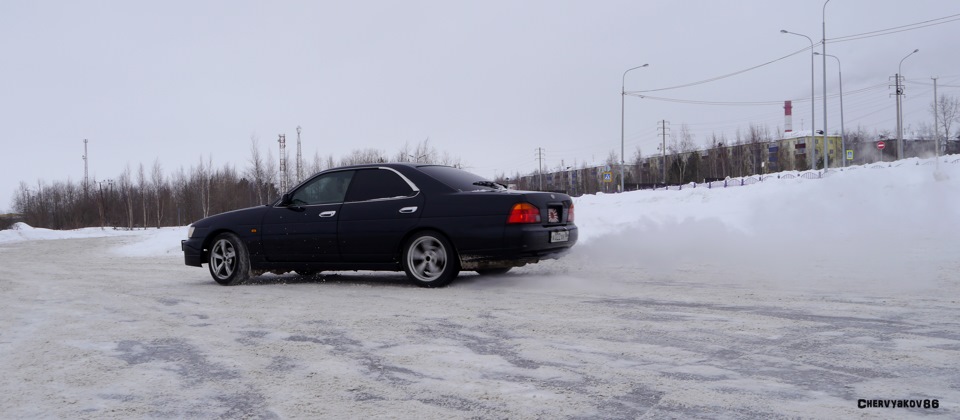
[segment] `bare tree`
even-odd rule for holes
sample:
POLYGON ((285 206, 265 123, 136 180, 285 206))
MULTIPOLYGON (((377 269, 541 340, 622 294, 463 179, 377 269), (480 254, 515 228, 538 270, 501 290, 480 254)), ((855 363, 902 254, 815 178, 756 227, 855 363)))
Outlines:
POLYGON ((127 218, 127 223, 128 229, 133 229, 133 206, 134 202, 133 195, 133 191, 132 172, 129 164, 127 164, 123 172, 118 179, 118 184, 125 206, 127 218))
POLYGON ((147 179, 145 173, 145 169, 143 163, 141 162, 138 169, 137 180, 141 201, 142 210, 143 216, 143 228, 146 229, 147 223, 147 202, 148 190, 147 179))
POLYGON ((954 96, 950 96, 940 95, 937 101, 936 107, 931 103, 930 108, 932 113, 936 109, 937 128, 944 136, 947 139, 951 138, 951 131, 952 127, 955 122, 960 122, 960 99, 954 96))
POLYGON ((278 163, 274 158, 272 152, 272 148, 268 148, 266 158, 264 162, 264 183, 265 197, 266 201, 260 204, 264 204, 268 201, 272 200, 276 195, 275 193, 279 190, 279 178, 278 163))
POLYGON ((671 136, 671 144, 667 147, 669 152, 675 156, 672 167, 675 167, 679 176, 678 181, 680 183, 686 182, 686 173, 691 156, 695 150, 694 136, 690 131, 688 124, 682 124, 679 133, 671 136))
POLYGON ((155 203, 156 225, 158 229, 161 228, 163 212, 163 200, 166 187, 163 173, 159 158, 155 158, 151 172, 152 190, 154 195, 155 203))
POLYGON ((633 180, 638 184, 642 184, 644 179, 643 175, 643 171, 644 161, 642 155, 641 147, 637 145, 634 152, 633 156, 631 160, 633 168, 632 167, 633 180))
POLYGON ((200 197, 200 202, 203 218, 210 216, 212 180, 212 172, 213 168, 212 161, 212 155, 208 155, 207 163, 205 165, 201 154, 199 165, 195 173, 196 180, 200 197))
POLYGON ((459 157, 454 157, 448 153, 445 149, 440 157, 439 164, 443 165, 456 167, 460 168, 462 166, 461 161, 459 157))
POLYGON ((317 152, 314 153, 313 161, 309 168, 309 172, 312 174, 328 169, 333 168, 335 165, 332 155, 328 155, 324 158, 317 152))
POLYGON ((365 149, 353 149, 350 154, 340 160, 342 166, 370 163, 380 163, 388 161, 383 151, 373 148, 369 148, 365 149))
POLYGON ((414 160, 413 152, 410 147, 408 140, 398 151, 394 159, 395 162, 409 162, 414 160))
POLYGON ((186 172, 182 165, 178 170, 173 173, 169 178, 169 183, 168 190, 172 192, 173 200, 173 206, 176 207, 176 213, 177 217, 174 224, 178 226, 182 224, 181 219, 181 214, 185 208, 189 209, 189 199, 191 195, 190 186, 186 172))
POLYGON ((258 204, 264 204, 264 186, 266 182, 267 174, 265 166, 259 148, 258 139, 255 135, 251 137, 251 144, 250 148, 251 156, 249 161, 250 165, 247 171, 247 175, 254 187, 256 195, 256 200, 258 204))

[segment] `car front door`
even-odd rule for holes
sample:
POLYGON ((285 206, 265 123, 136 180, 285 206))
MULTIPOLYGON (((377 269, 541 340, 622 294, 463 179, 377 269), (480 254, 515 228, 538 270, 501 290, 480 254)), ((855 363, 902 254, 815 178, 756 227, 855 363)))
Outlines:
POLYGON ((395 170, 388 168, 372 168, 357 171, 351 184, 341 211, 338 233, 342 260, 350 262, 392 262, 400 247, 404 235, 417 225, 422 211, 425 199, 417 187, 395 170))
POLYGON ((270 209, 264 217, 261 235, 267 261, 282 262, 335 262, 340 261, 337 239, 338 223, 345 195, 355 171, 339 171, 320 175, 304 184, 290 194, 278 205, 270 209))

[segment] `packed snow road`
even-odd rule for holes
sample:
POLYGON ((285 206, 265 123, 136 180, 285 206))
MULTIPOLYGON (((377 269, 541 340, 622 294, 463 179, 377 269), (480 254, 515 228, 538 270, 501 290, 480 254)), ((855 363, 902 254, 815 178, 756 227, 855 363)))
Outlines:
POLYGON ((944 162, 910 160, 878 168, 832 171, 821 179, 784 178, 732 189, 691 189, 577 197, 576 203, 580 240, 567 257, 517 269, 501 277, 485 278, 465 273, 447 289, 412 288, 400 273, 346 273, 309 278, 270 275, 236 287, 219 287, 204 269, 184 266, 178 245, 185 228, 129 231, 90 229, 62 232, 28 228, 0 231, 0 413, 1 418, 369 418, 851 418, 960 417, 960 171, 960 159, 945 156, 944 162))
MULTIPOLYGON (((585 243, 566 258, 519 269, 500 277, 483 278, 465 273, 447 289, 422 289, 408 285, 400 273, 351 273, 305 278, 289 275, 264 277, 252 283, 233 287, 217 286, 204 270, 184 266, 176 252, 141 257, 121 250, 144 240, 140 235, 0 243, 0 411, 3 417, 118 418, 141 417, 215 418, 365 418, 492 418, 887 417, 936 416, 955 419, 960 411, 960 295, 953 279, 957 260, 934 261, 932 283, 917 288, 852 284, 844 288, 791 287, 788 275, 740 274, 718 265, 724 258, 705 263, 692 260, 665 271, 607 250, 602 240, 585 243), (888 400, 920 408, 858 408, 881 403, 888 400)), ((842 266, 816 266, 818 279, 842 266)))

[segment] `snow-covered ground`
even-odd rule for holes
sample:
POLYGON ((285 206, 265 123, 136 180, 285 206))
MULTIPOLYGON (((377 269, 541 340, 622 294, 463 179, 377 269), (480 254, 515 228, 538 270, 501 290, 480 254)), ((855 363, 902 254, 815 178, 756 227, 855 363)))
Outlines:
POLYGON ((331 273, 315 278, 269 274, 244 286, 220 287, 201 269, 183 266, 178 244, 186 228, 137 230, 92 229, 58 232, 27 227, 0 232, 0 413, 4 418, 213 417, 569 418, 810 417, 960 417, 960 164, 922 165, 911 159, 898 167, 834 172, 820 180, 772 179, 747 187, 634 192, 576 198, 581 240, 565 258, 525 267, 499 277, 482 278, 466 272, 447 289, 412 288, 399 273, 331 273), (937 408, 857 408, 861 400, 936 400, 937 408))

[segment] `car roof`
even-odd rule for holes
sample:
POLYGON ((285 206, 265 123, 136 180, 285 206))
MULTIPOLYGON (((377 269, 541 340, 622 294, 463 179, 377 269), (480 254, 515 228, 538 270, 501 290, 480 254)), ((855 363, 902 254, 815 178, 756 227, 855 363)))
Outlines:
POLYGON ((325 169, 323 172, 334 170, 357 169, 361 169, 383 167, 398 168, 396 167, 417 168, 431 166, 444 166, 451 167, 447 165, 408 162, 385 162, 383 163, 370 163, 341 166, 325 169))

